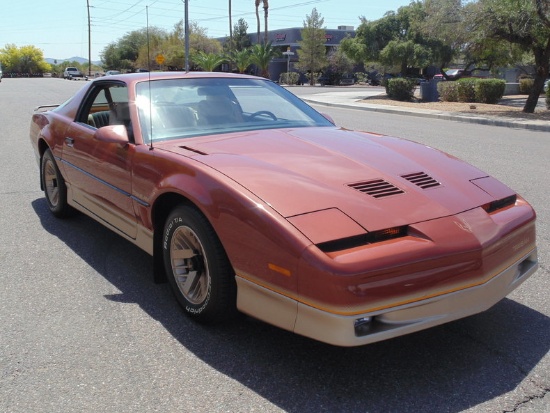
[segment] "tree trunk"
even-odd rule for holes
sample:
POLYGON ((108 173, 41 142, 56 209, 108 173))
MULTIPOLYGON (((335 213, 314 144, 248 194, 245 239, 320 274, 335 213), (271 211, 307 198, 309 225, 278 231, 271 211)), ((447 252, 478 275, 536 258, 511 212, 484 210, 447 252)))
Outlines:
POLYGON ((534 113, 536 107, 541 93, 543 90, 544 84, 546 77, 542 77, 537 74, 534 80, 533 87, 527 99, 522 111, 525 113, 534 113))
POLYGON ((536 68, 537 68, 533 86, 522 111, 525 113, 534 113, 536 107, 540 96, 543 90, 545 80, 549 77, 550 63, 550 38, 545 49, 538 48, 538 49, 534 51, 536 68))
POLYGON ((260 0, 256 0, 255 5, 256 11, 257 29, 257 44, 260 44, 260 23, 259 10, 259 6, 260 0))
POLYGON ((267 44, 268 42, 268 10, 269 6, 268 4, 268 0, 263 0, 264 10, 264 34, 265 32, 264 40, 264 44, 267 44))

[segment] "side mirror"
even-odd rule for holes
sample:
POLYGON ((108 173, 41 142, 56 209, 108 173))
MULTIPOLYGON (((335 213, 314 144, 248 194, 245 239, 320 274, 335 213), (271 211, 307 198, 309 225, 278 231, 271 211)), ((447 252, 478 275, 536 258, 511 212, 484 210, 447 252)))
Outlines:
POLYGON ((124 125, 110 125, 99 128, 96 132, 94 136, 98 141, 108 143, 114 143, 123 146, 127 145, 129 142, 129 138, 127 130, 124 125))

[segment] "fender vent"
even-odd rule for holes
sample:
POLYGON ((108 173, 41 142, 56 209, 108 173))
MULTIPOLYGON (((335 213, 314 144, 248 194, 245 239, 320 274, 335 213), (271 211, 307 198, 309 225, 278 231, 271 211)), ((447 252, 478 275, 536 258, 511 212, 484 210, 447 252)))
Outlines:
POLYGON ((403 178, 412 183, 423 189, 426 189, 439 186, 442 184, 422 171, 417 173, 402 175, 402 179, 403 178))
POLYGON ((392 184, 385 181, 381 179, 374 180, 361 182, 350 184, 348 184, 349 187, 356 190, 369 195, 375 198, 380 198, 400 194, 405 192, 392 184))

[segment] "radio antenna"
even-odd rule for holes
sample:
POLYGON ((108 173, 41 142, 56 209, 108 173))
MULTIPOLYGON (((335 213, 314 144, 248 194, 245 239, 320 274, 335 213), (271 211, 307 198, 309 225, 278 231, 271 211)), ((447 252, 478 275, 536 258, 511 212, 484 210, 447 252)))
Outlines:
POLYGON ((152 126, 153 121, 152 114, 152 103, 151 80, 151 65, 150 48, 149 29, 148 6, 146 6, 146 28, 147 46, 148 76, 149 109, 150 145, 150 150, 153 150, 153 124, 152 126))

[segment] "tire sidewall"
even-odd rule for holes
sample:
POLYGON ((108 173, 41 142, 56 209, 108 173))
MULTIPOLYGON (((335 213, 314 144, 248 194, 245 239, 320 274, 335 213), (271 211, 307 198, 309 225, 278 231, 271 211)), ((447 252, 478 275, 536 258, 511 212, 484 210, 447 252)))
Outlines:
POLYGON ((204 318, 208 316, 211 305, 213 277, 215 276, 210 260, 214 253, 208 239, 207 231, 202 224, 197 213, 193 209, 185 207, 177 207, 169 216, 165 224, 162 239, 162 248, 164 264, 166 271, 167 277, 175 294, 178 301, 186 313, 196 318, 204 318), (203 248, 206 255, 209 275, 208 289, 206 297, 201 303, 196 304, 189 301, 180 291, 173 274, 170 254, 170 250, 172 239, 176 231, 182 227, 187 227, 193 230, 198 238, 203 248))
POLYGON ((61 217, 65 216, 68 207, 67 204, 67 192, 64 180, 60 172, 52 153, 49 149, 43 154, 41 165, 41 174, 42 184, 47 205, 54 216, 61 217), (50 199, 47 191, 46 174, 46 166, 48 162, 52 163, 55 172, 57 183, 57 187, 59 192, 58 201, 56 205, 53 204, 50 199))

